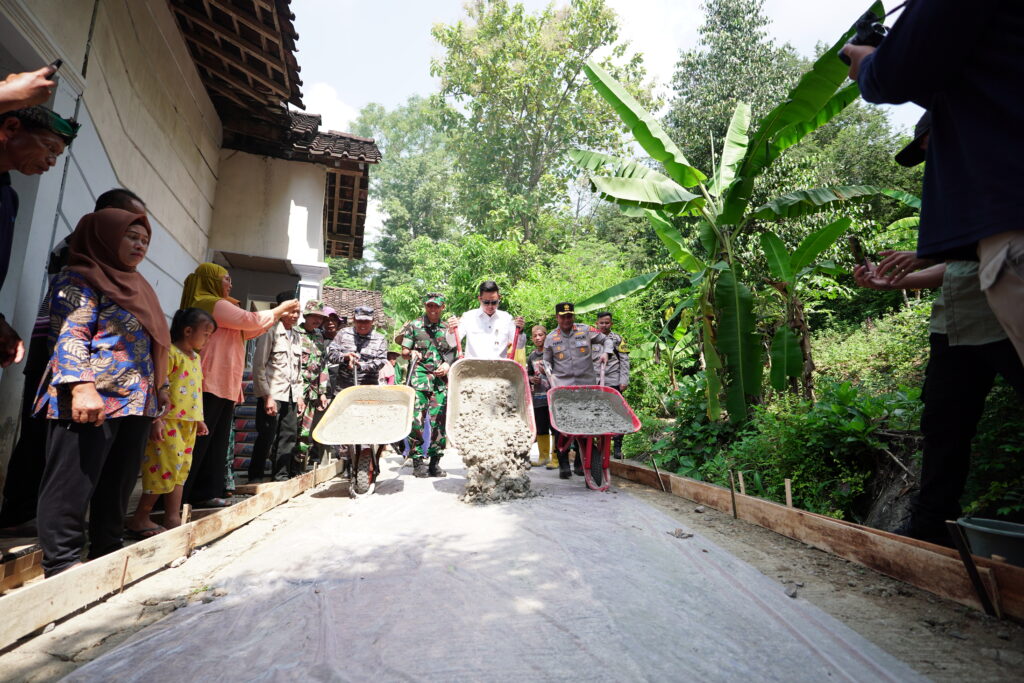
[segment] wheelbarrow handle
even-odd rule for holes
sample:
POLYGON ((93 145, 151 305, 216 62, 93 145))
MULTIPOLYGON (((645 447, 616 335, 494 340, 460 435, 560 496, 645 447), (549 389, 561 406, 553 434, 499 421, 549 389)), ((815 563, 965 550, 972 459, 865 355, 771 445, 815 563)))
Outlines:
POLYGON ((412 378, 420 359, 420 354, 413 350, 410 356, 410 361, 407 370, 407 375, 405 381, 405 386, 411 386, 412 378))
POLYGON ((508 354, 508 358, 514 360, 518 346, 518 343, 521 331, 520 327, 516 327, 510 349, 508 354))

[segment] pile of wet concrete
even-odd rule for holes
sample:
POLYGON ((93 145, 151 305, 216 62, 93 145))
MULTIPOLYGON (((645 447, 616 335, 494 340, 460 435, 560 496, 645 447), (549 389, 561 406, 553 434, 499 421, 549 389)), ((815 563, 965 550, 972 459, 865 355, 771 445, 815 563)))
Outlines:
POLYGON ((533 496, 527 471, 529 467, 528 455, 533 439, 530 431, 517 409, 517 395, 510 380, 496 377, 477 377, 466 379, 459 384, 460 413, 454 425, 449 425, 449 430, 454 442, 459 443, 459 452, 467 468, 467 481, 462 500, 471 503, 492 503, 533 496))

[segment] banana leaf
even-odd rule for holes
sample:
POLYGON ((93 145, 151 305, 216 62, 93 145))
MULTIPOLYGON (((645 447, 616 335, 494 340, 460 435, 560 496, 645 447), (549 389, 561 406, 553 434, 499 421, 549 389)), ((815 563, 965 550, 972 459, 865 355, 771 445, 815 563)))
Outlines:
MULTIPOLYGON (((771 163, 773 141, 778 133, 790 126, 797 126, 786 133, 787 140, 801 129, 803 122, 810 126, 824 117, 820 114, 823 109, 829 109, 845 98, 833 101, 836 91, 847 78, 848 67, 838 59, 838 52, 855 31, 852 25, 829 50, 823 53, 789 93, 785 100, 762 119, 749 147, 746 156, 737 173, 742 182, 735 182, 727 188, 720 224, 738 224, 742 218, 750 199, 754 178, 771 163)), ((880 17, 885 13, 881 2, 873 2, 870 9, 880 17)), ((800 139, 813 129, 813 127, 799 134, 800 139)), ((775 157, 781 152, 783 148, 775 151, 775 157)), ((826 114, 824 120, 832 117, 826 114)))
POLYGON ((748 142, 748 130, 750 121, 751 109, 749 104, 740 102, 735 109, 724 140, 721 159, 711 185, 708 189, 710 194, 716 197, 720 196, 721 192, 731 184, 746 153, 748 142))
POLYGON ((607 200, 622 204, 651 209, 663 209, 672 213, 682 213, 704 204, 704 198, 690 193, 682 187, 669 179, 657 174, 661 180, 656 177, 628 178, 594 176, 590 178, 594 190, 607 200))
POLYGON ((803 363, 803 358, 798 335, 787 325, 783 325, 777 329, 771 345, 770 356, 771 360, 770 381, 772 387, 780 392, 786 390, 788 377, 799 377, 802 371, 803 363))
POLYGON ((714 344, 714 336, 709 320, 705 317, 703 323, 702 344, 705 362, 705 388, 707 403, 707 410, 708 418, 712 421, 718 421, 721 417, 721 405, 719 397, 722 389, 721 379, 722 363, 714 344))
POLYGON ((685 247, 682 235, 665 215, 655 211, 647 210, 649 220, 658 236, 667 247, 671 256, 686 272, 692 273, 705 270, 705 264, 692 254, 690 250, 685 247))
POLYGON ((769 230, 760 234, 760 241, 771 273, 777 280, 788 283, 792 283, 794 279, 794 271, 789 253, 781 239, 769 230))
POLYGON ((699 240, 702 246, 705 250, 709 261, 715 261, 719 250, 718 238, 713 225, 706 220, 701 220, 698 225, 698 230, 699 240))
POLYGON ((650 156, 663 164, 670 177, 684 187, 692 187, 707 179, 701 171, 692 167, 682 153, 653 116, 648 112, 613 78, 593 60, 589 60, 584 66, 586 74, 597 91, 613 108, 632 133, 635 139, 650 156))
POLYGON ((628 177, 642 178, 653 174, 668 181, 667 177, 637 162, 596 152, 579 149, 573 149, 568 152, 570 158, 574 164, 587 171, 609 169, 614 177, 628 177))
POLYGON ((813 214, 827 208, 831 203, 880 194, 878 187, 864 185, 817 188, 801 190, 779 196, 766 204, 754 210, 748 217, 755 219, 795 218, 813 214))
POLYGON ((630 278, 608 288, 586 299, 575 306, 575 313, 580 314, 593 312, 634 294, 644 290, 664 275, 663 270, 630 278))
POLYGON ((893 222, 886 227, 883 232, 894 232, 918 228, 920 224, 920 216, 911 216, 905 218, 899 219, 893 222))
POLYGON ((715 292, 715 299, 720 311, 718 329, 718 345, 725 362, 728 379, 726 389, 727 403, 732 421, 741 422, 746 419, 746 395, 758 395, 761 389, 762 364, 760 354, 759 337, 756 332, 752 292, 743 284, 738 282, 732 269, 727 267, 720 273, 715 292))
POLYGON ((895 199, 912 208, 920 210, 921 208, 921 199, 918 197, 909 193, 898 190, 888 189, 881 189, 880 193, 895 199))
POLYGON ((860 96, 858 84, 854 83, 834 94, 817 113, 809 119, 793 123, 780 130, 775 136, 764 155, 757 155, 752 159, 747 172, 756 175, 781 155, 785 150, 801 141, 806 135, 823 126, 844 110, 847 106, 860 96))
POLYGON ((848 230, 852 222, 850 218, 841 218, 806 237, 794 252, 791 262, 793 271, 798 272, 804 268, 811 265, 818 256, 834 244, 841 235, 848 230))

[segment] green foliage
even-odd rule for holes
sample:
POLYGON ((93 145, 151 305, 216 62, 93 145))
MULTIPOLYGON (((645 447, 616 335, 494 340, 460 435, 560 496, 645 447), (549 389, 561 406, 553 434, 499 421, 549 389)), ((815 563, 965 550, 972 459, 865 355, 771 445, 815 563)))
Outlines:
POLYGON ((587 85, 582 66, 600 47, 611 46, 601 64, 643 99, 650 101, 640 86, 644 73, 640 55, 627 56, 625 44, 619 42, 615 15, 602 0, 573 0, 557 10, 552 4, 537 14, 529 14, 521 4, 498 0, 474 0, 466 4, 466 18, 451 25, 436 25, 431 34, 446 52, 432 63, 431 73, 441 79, 441 96, 455 105, 446 110, 445 122, 451 151, 460 171, 457 180, 459 212, 469 226, 494 238, 533 240, 544 210, 568 200, 566 188, 573 175, 564 152, 578 145, 613 150, 623 145, 612 113, 600 104, 598 95, 587 85))
POLYGON ((928 319, 931 301, 915 302, 891 315, 865 323, 855 328, 832 329, 817 334, 814 339, 816 367, 821 375, 836 381, 848 381, 869 392, 891 392, 901 385, 921 386, 928 355, 928 319))
POLYGON ((382 233, 372 246, 375 258, 385 269, 403 268, 407 265, 399 257, 399 253, 405 244, 419 237, 441 240, 451 237, 455 226, 456 206, 453 185, 455 175, 446 134, 442 124, 443 106, 437 99, 413 96, 403 105, 387 112, 380 104, 372 103, 363 108, 354 124, 355 134, 374 138, 385 160, 371 171, 371 196, 378 200, 385 216, 382 233))

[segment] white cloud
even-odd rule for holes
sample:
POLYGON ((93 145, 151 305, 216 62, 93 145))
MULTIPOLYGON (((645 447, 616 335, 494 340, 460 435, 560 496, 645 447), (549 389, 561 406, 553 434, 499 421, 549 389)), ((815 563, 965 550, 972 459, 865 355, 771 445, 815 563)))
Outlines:
POLYGON ((649 77, 655 80, 658 92, 664 95, 669 94, 669 87, 680 50, 695 46, 697 41, 697 31, 703 21, 703 13, 698 1, 676 2, 661 0, 609 0, 609 4, 619 16, 620 38, 629 41, 632 50, 642 52, 649 77))
POLYGON ((303 97, 307 113, 321 115, 322 119, 321 130, 335 130, 343 132, 347 132, 358 114, 356 109, 342 100, 334 86, 324 82, 317 82, 308 87, 305 91, 303 97))

